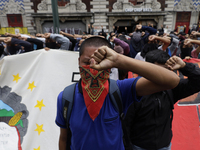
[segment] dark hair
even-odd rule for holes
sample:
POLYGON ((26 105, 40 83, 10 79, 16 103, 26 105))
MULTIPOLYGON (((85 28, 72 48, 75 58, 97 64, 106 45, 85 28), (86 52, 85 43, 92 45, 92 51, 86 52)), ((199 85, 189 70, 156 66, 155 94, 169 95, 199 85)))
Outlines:
POLYGON ((142 49, 141 51, 141 55, 144 59, 146 55, 146 54, 151 51, 158 49, 158 45, 153 43, 146 43, 142 49))
POLYGON ((84 41, 83 41, 80 47, 79 52, 79 56, 81 56, 83 54, 85 47, 90 47, 91 46, 95 47, 108 46, 110 48, 111 48, 111 44, 104 38, 96 36, 88 38, 84 41))
POLYGON ((157 49, 152 51, 151 51, 146 54, 146 61, 151 63, 155 63, 156 62, 160 64, 165 64, 166 62, 170 57, 167 52, 162 51, 162 50, 157 49))

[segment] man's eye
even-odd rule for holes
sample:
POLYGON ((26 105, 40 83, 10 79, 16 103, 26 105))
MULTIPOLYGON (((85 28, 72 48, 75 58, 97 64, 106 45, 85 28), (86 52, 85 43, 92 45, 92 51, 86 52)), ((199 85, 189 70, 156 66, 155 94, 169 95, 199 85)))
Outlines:
POLYGON ((90 62, 85 62, 86 65, 90 65, 90 62))

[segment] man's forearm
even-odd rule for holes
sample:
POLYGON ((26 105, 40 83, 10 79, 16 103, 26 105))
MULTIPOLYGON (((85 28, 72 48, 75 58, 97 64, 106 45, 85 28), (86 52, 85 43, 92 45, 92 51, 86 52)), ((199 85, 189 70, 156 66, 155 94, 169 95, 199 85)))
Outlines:
POLYGON ((15 34, 10 34, 9 32, 8 36, 14 37, 18 38, 19 36, 15 34))
POLYGON ((191 43, 195 44, 200 45, 200 40, 191 40, 191 43))
POLYGON ((60 127, 60 131, 59 144, 59 150, 66 150, 67 146, 67 129, 61 128, 60 127))
POLYGON ((157 36, 156 35, 156 39, 163 42, 164 43, 169 45, 170 43, 170 39, 157 36))
POLYGON ((62 34, 66 36, 73 37, 73 38, 75 37, 71 34, 63 32, 62 34))
POLYGON ((199 38, 200 34, 199 31, 198 33, 197 31, 196 36, 198 36, 199 38))
POLYGON ((151 81, 152 82, 157 83, 155 84, 169 86, 169 88, 175 87, 179 81, 179 77, 173 72, 157 65, 156 65, 149 63, 145 62, 134 59, 121 55, 118 54, 118 58, 116 63, 114 67, 116 67, 125 70, 133 72, 138 74, 151 81))
POLYGON ((59 150, 66 150, 66 149, 67 143, 66 145, 67 141, 64 141, 60 139, 59 140, 59 150))
POLYGON ((2 42, 7 38, 4 37, 0 37, 0 42, 2 42))

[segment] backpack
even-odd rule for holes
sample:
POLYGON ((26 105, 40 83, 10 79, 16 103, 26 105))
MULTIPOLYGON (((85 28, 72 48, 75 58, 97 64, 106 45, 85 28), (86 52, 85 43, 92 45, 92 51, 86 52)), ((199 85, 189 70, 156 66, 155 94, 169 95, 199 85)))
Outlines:
MULTIPOLYGON (((112 103, 116 109, 119 113, 121 122, 122 123, 123 137, 124 146, 126 150, 129 150, 125 147, 131 147, 130 144, 130 140, 128 136, 124 120, 124 116, 122 104, 122 100, 119 88, 115 80, 109 79, 109 93, 110 99, 112 103)), ((69 121, 71 113, 73 106, 74 97, 76 85, 78 83, 74 83, 74 84, 68 86, 64 89, 62 99, 63 104, 64 108, 63 111, 63 115, 66 121, 67 129, 67 150, 70 150, 71 140, 71 132, 69 129, 69 121)))

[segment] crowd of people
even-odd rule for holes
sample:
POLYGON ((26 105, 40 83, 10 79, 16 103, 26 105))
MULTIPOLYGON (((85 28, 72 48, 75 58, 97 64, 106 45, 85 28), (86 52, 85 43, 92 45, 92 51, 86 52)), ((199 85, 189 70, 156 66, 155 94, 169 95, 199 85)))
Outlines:
MULTIPOLYGON (((170 31, 162 26, 161 25, 161 29, 156 29, 150 24, 147 26, 143 26, 139 24, 133 27, 133 32, 127 34, 127 27, 125 27, 125 32, 119 33, 118 32, 119 27, 113 26, 113 31, 105 33, 102 25, 102 31, 98 33, 98 36, 104 37, 106 39, 111 43, 113 49, 117 52, 133 58, 141 60, 145 60, 145 56, 147 52, 153 49, 160 49, 167 52, 171 56, 175 55, 181 57, 183 60, 185 57, 200 58, 198 55, 200 51, 198 48, 199 43, 198 38, 200 35, 200 33, 193 29, 189 29, 188 33, 186 35, 185 30, 181 32, 177 33, 177 29, 170 31)), ((0 50, 0 54, 1 56, 17 54, 27 52, 44 48, 48 49, 58 49, 74 51, 79 51, 80 46, 83 41, 88 38, 94 36, 94 30, 93 26, 88 25, 88 34, 85 30, 82 35, 75 34, 71 34, 60 31, 60 34, 47 33, 43 34, 39 33, 35 35, 37 36, 22 34, 14 34, 6 33, 0 36, 0 43, 1 41, 0 50)))
POLYGON ((177 33, 176 30, 166 32, 164 28, 157 30, 150 25, 146 26, 139 24, 133 27, 133 32, 127 33, 127 27, 124 32, 118 34, 118 27, 113 27, 113 31, 109 33, 105 33, 103 27, 101 32, 97 35, 93 35, 93 27, 89 25, 88 28, 89 33, 85 32, 81 35, 74 34, 74 35, 60 31, 60 34, 47 33, 43 34, 36 34, 36 36, 20 34, 15 35, 8 33, 1 35, 0 40, 1 44, 0 47, 1 57, 28 52, 44 48, 47 49, 58 49, 74 51, 79 51, 79 62, 81 79, 74 89, 74 98, 73 107, 70 119, 66 124, 66 118, 63 111, 68 110, 65 106, 65 102, 63 99, 63 90, 58 97, 58 101, 56 123, 60 128, 59 150, 64 150, 68 147, 74 150, 86 149, 89 150, 97 149, 142 150, 171 150, 172 128, 171 130, 174 104, 179 100, 200 91, 200 69, 193 64, 184 62, 183 59, 200 58, 200 33, 192 28, 186 35, 185 31, 177 33), (111 69, 110 78, 116 80, 122 99, 124 118, 112 105, 109 94, 110 89, 108 78, 108 69, 111 69), (139 74, 138 78, 127 79, 128 71, 139 74), (180 79, 172 70, 177 70, 181 71, 183 75, 189 78, 180 79), (97 72, 91 69, 99 70, 101 72, 97 72), (125 128, 120 122, 125 123, 125 128))

